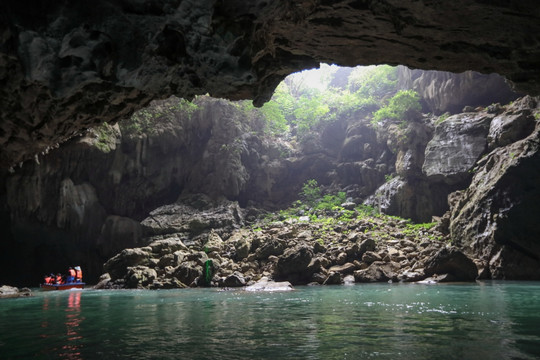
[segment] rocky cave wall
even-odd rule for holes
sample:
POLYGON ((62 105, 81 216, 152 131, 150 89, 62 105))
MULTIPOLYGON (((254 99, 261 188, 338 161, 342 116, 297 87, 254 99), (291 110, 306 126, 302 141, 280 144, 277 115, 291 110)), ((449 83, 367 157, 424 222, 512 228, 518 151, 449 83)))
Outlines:
POLYGON ((135 0, 98 0, 90 2, 22 1, 2 1, 0 12, 0 167, 7 168, 47 151, 84 130, 103 122, 116 122, 152 100, 173 95, 186 98, 209 92, 212 96, 234 99, 252 98, 258 106, 270 97, 275 86, 288 74, 297 70, 316 66, 321 62, 352 66, 360 64, 403 64, 413 68, 434 69, 458 72, 469 70, 503 75, 523 91, 533 94, 540 92, 540 8, 535 0, 489 2, 461 0, 449 2, 385 0, 352 0, 332 1, 310 0, 300 2, 274 1, 157 0, 150 2, 135 0))

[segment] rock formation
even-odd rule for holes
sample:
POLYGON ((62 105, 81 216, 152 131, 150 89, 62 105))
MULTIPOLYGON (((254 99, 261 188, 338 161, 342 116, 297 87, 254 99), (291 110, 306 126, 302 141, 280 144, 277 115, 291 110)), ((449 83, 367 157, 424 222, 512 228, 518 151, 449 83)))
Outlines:
POLYGON ((269 99, 275 86, 288 74, 297 70, 314 67, 323 62, 350 66, 361 64, 403 64, 412 68, 436 69, 457 72, 473 70, 485 73, 497 73, 512 81, 520 90, 533 94, 540 91, 540 49, 537 35, 540 31, 540 10, 535 0, 496 2, 458 0, 450 2, 344 0, 331 2, 310 0, 300 3, 285 1, 257 1, 248 3, 239 1, 159 0, 148 3, 136 0, 77 2, 23 1, 2 3, 0 26, 0 167, 7 168, 54 148, 76 134, 103 122, 114 123, 155 99, 176 96, 190 99, 197 93, 233 99, 252 98, 258 106, 269 99))
POLYGON ((511 106, 493 122, 490 128, 492 150, 477 163, 471 185, 456 196, 451 210, 450 231, 454 242, 478 258, 483 260, 482 266, 488 276, 498 279, 538 279, 540 275, 540 235, 536 217, 540 208, 540 189, 538 185, 540 180, 540 128, 538 100, 526 97, 511 106), (517 141, 507 144, 504 140, 499 148, 497 139, 511 138, 517 141))

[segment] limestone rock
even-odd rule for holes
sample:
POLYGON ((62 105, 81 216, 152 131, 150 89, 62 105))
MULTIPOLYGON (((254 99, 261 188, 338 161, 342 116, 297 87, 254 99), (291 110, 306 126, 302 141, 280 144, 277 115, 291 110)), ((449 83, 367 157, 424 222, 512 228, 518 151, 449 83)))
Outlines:
POLYGON ((442 181, 450 185, 462 182, 470 178, 470 171, 482 154, 486 151, 487 145, 487 137, 491 120, 494 115, 485 113, 465 113, 451 116, 436 127, 434 136, 427 146, 425 152, 425 161, 422 168, 424 173, 431 179, 442 181))
POLYGON ((106 262, 103 267, 105 272, 109 273, 113 280, 123 278, 126 274, 128 267, 132 267, 140 265, 143 266, 148 265, 151 255, 151 248, 135 248, 133 249, 124 249, 118 254, 113 257, 106 262))
POLYGON ((504 146, 524 138, 531 134, 535 127, 535 120, 530 108, 534 108, 536 100, 530 97, 525 97, 514 104, 503 114, 496 116, 491 123, 488 136, 488 144, 491 150, 496 147, 504 146), (528 104, 529 107, 524 109, 522 104, 528 104))
POLYGON ((238 273, 234 273, 226 277, 223 281, 222 286, 227 287, 241 287, 246 285, 246 283, 245 279, 242 275, 238 273))
POLYGON ((354 272, 355 282, 382 282, 392 280, 397 280, 397 275, 396 273, 399 268, 399 265, 393 262, 387 263, 379 261, 375 261, 366 269, 362 270, 358 270, 354 272))
POLYGON ((271 281, 264 277, 259 280, 259 281, 252 285, 246 287, 245 289, 246 291, 265 292, 273 292, 290 291, 294 290, 294 289, 291 283, 287 281, 277 282, 271 281))
POLYGON ((303 245, 296 248, 288 248, 279 259, 275 269, 276 273, 276 278, 281 279, 286 279, 293 283, 298 283, 307 282, 312 273, 308 269, 313 256, 312 249, 307 246, 303 245))
POLYGON ((133 267, 129 267, 126 275, 128 288, 146 288, 157 278, 157 274, 155 270, 141 265, 133 267))
POLYGON ((32 296, 32 294, 31 290, 27 288, 19 289, 20 288, 4 285, 0 287, 0 299, 4 298, 8 298, 27 297, 32 296))
POLYGON ((474 281, 478 275, 478 270, 476 265, 473 261, 460 251, 454 248, 443 248, 427 261, 424 271, 426 276, 448 274, 452 275, 452 281, 474 281))
POLYGON ((535 216, 540 210, 540 191, 538 185, 540 181, 540 127, 537 120, 535 129, 528 137, 503 147, 496 148, 480 161, 471 184, 453 204, 450 222, 450 231, 453 242, 481 261, 490 264, 490 272, 494 278, 517 279, 530 279, 531 273, 527 275, 525 270, 511 264, 525 262, 528 269, 538 268, 540 264, 540 244, 538 240, 540 236, 535 216))
POLYGON ((437 114, 441 114, 448 112, 453 114, 458 113, 466 106, 474 107, 481 106, 487 106, 493 103, 499 102, 503 104, 515 99, 518 95, 512 91, 510 86, 502 76, 495 74, 482 74, 470 71, 457 74, 448 72, 438 71, 428 71, 413 69, 409 69, 403 66, 399 66, 398 71, 399 82, 402 87, 407 89, 411 88, 418 92, 428 111, 437 114))

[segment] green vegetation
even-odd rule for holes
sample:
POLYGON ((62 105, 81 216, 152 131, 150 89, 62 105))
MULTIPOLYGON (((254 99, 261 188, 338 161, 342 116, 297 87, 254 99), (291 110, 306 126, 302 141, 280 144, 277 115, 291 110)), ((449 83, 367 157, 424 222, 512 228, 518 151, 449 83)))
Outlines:
POLYGON ((438 118, 435 122, 436 125, 438 125, 442 123, 447 120, 451 113, 447 112, 438 117, 438 118))
POLYGON ((412 113, 421 111, 421 106, 419 102, 419 94, 412 90, 401 90, 389 100, 388 104, 382 107, 373 114, 373 122, 377 123, 387 119, 404 121, 410 117, 412 113))
POLYGON ((95 145, 101 152, 107 153, 111 151, 114 144, 116 140, 117 134, 113 127, 107 123, 103 123, 97 127, 93 129, 97 136, 97 140, 95 145))
POLYGON ((154 134, 156 130, 156 124, 175 121, 177 116, 186 116, 190 118, 198 108, 198 105, 184 99, 175 98, 173 97, 159 105, 151 108, 145 108, 136 112, 129 118, 119 123, 122 133, 129 135, 154 134))
POLYGON ((270 226, 275 226, 276 222, 288 222, 293 223, 308 222, 318 227, 313 235, 315 240, 321 244, 325 245, 325 239, 336 238, 348 234, 351 230, 347 228, 348 224, 354 221, 361 221, 364 228, 363 232, 376 241, 382 241, 396 239, 389 230, 388 226, 395 229, 394 231, 402 234, 400 238, 407 237, 415 239, 427 238, 434 241, 442 241, 442 237, 431 231, 437 223, 428 223, 414 224, 409 220, 394 216, 382 214, 375 208, 365 205, 356 205, 353 210, 345 209, 342 205, 346 200, 344 191, 336 194, 326 194, 322 195, 322 191, 315 180, 310 179, 304 184, 300 195, 302 199, 295 202, 288 208, 281 210, 276 213, 270 213, 263 219, 252 226, 253 231, 260 231, 270 226))

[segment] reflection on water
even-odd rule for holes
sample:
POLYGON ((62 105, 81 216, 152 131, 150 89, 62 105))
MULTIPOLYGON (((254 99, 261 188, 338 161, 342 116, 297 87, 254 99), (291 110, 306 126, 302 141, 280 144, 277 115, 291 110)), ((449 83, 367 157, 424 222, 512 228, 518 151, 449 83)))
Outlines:
POLYGON ((299 287, 297 291, 285 293, 248 293, 240 291, 219 292, 214 289, 195 289, 160 291, 88 291, 37 293, 34 299, 9 299, 0 304, 0 324, 10 324, 9 330, 0 325, 0 359, 38 358, 47 359, 149 359, 372 359, 540 359, 540 283, 472 283, 474 284, 428 286, 387 284, 361 285, 346 287, 299 287))
POLYGON ((84 318, 81 315, 80 303, 81 301, 81 291, 72 291, 69 295, 66 310, 65 308, 66 315, 65 319, 66 335, 66 343, 61 348, 59 355, 60 358, 70 359, 84 359, 81 355, 81 348, 80 341, 82 337, 79 332, 79 326, 84 318))

